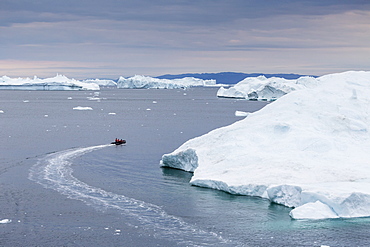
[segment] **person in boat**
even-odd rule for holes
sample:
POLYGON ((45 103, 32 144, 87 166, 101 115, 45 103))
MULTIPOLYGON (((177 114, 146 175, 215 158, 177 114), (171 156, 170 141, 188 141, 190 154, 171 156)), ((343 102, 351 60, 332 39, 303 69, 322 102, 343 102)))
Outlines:
POLYGON ((120 139, 116 138, 115 141, 115 143, 123 143, 126 142, 122 139, 120 139))

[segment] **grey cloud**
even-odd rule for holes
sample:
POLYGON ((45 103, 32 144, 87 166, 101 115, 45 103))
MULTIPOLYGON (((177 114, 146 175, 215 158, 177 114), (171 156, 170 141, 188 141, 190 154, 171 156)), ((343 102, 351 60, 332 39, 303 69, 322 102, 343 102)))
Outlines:
MULTIPOLYGON (((0 54, 4 64, 10 61, 40 61, 40 72, 45 65, 42 61, 56 62, 58 66, 44 67, 48 70, 63 68, 74 73, 83 67, 106 68, 107 72, 117 75, 126 69, 129 74, 139 73, 152 74, 195 71, 202 72, 213 70, 242 70, 247 66, 263 71, 284 66, 290 73, 311 65, 309 73, 314 74, 313 67, 321 71, 326 69, 323 64, 317 64, 320 60, 353 69, 368 64, 368 48, 368 37, 367 33, 370 13, 370 0, 356 0, 197 0, 75 0, 0 0, 0 54), (353 10, 366 10, 347 14, 353 10), (71 71, 70 66, 77 69, 71 71)), ((19 68, 18 73, 25 73, 19 68)))
POLYGON ((305 15, 321 15, 335 13, 339 13, 350 10, 365 9, 370 9, 370 2, 367 0, 305 0, 301 1, 291 0, 266 0, 262 1, 258 0, 202 0, 198 1, 188 0, 114 0, 65 0, 61 1, 57 0, 1 0, 0 5, 0 9, 2 14, 0 18, 0 25, 4 25, 18 22, 22 23, 36 21, 43 21, 47 22, 60 21, 65 14, 65 18, 88 18, 107 19, 120 21, 125 20, 165 22, 172 22, 181 25, 209 25, 232 21, 240 19, 247 19, 260 18, 278 15, 290 15, 294 14, 305 15))

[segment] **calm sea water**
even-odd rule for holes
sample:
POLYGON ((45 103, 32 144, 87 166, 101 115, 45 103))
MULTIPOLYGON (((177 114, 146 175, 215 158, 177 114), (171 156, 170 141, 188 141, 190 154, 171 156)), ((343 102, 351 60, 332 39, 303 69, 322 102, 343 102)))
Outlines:
POLYGON ((189 139, 206 133, 213 129, 230 124, 242 118, 233 116, 236 110, 254 111, 263 107, 267 103, 217 98, 215 88, 196 88, 187 90, 122 90, 104 89, 97 93, 84 91, 69 92, 23 91, 0 91, 0 128, 0 220, 9 219, 9 223, 0 224, 0 246, 322 246, 370 246, 370 219, 325 220, 321 221, 294 221, 288 215, 290 209, 259 198, 231 195, 223 192, 189 186, 190 173, 158 167, 161 156, 172 151, 189 139), (106 145, 116 137, 127 139, 127 146, 106 145), (72 110, 78 106, 91 107, 93 110, 72 110))

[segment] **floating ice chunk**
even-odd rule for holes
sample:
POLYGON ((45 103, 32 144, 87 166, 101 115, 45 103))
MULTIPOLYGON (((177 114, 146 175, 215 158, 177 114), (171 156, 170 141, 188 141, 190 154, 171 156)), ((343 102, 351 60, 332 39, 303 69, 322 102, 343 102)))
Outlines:
POLYGON ((0 220, 0 224, 6 224, 12 222, 12 220, 8 219, 2 219, 4 220, 0 220))
POLYGON ((92 100, 99 101, 102 99, 97 97, 93 96, 95 97, 87 97, 88 100, 92 100))
POLYGON ((74 107, 73 110, 92 110, 94 109, 90 107, 86 107, 78 106, 76 107, 74 107))
POLYGON ((333 218, 339 218, 339 216, 327 205, 319 201, 318 201, 311 203, 307 203, 303 205, 292 210, 289 215, 294 219, 298 219, 296 220, 303 219, 309 219, 313 220, 333 218))
POLYGON ((240 117, 247 117, 250 113, 249 112, 237 111, 239 110, 235 111, 235 116, 240 117))

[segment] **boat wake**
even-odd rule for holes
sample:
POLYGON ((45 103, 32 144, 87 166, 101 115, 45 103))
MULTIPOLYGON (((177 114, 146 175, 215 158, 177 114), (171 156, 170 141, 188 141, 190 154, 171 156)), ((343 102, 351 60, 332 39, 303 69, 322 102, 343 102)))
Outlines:
POLYGON ((72 175, 73 171, 71 165, 74 159, 89 152, 111 146, 112 144, 66 150, 50 154, 40 159, 30 170, 29 179, 38 183, 46 188, 55 190, 69 198, 79 200, 100 210, 114 209, 120 211, 124 216, 132 219, 144 229, 152 231, 155 237, 161 239, 171 239, 175 241, 180 245, 193 246, 204 246, 217 244, 219 246, 236 246, 237 244, 223 238, 216 233, 204 231, 191 224, 185 222, 180 218, 169 215, 162 209, 158 206, 142 201, 105 191, 105 190, 91 186, 79 180, 72 175))

